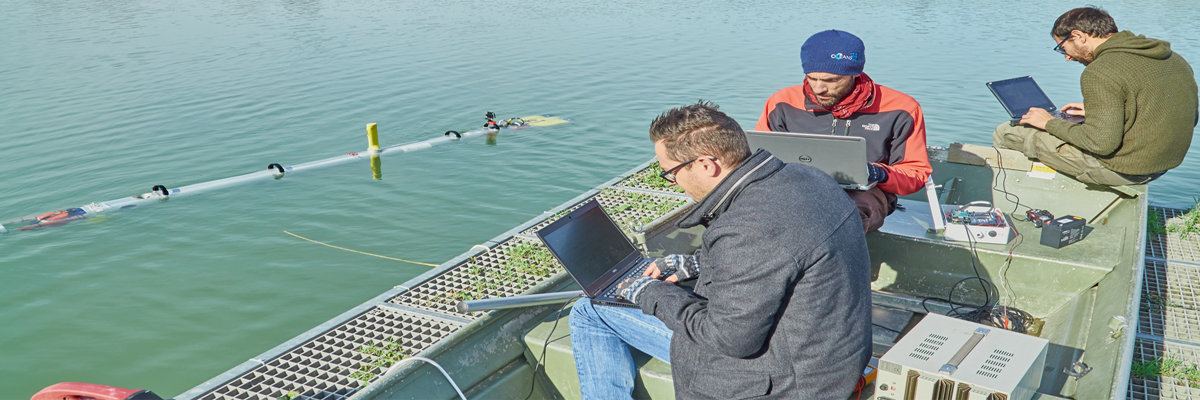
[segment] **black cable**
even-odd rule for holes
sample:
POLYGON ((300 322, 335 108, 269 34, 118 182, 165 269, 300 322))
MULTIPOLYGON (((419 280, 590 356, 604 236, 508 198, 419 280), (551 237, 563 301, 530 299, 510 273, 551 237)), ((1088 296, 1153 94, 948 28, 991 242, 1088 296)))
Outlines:
MULTIPOLYGON (((996 294, 996 298, 999 299, 999 292, 997 287, 992 283, 986 279, 982 278, 975 260, 978 254, 969 230, 967 230, 969 247, 971 251, 971 263, 975 276, 964 278, 960 280, 951 286, 947 299, 931 298, 926 298, 922 300, 922 306, 928 314, 929 311, 925 302, 932 300, 944 302, 950 305, 950 310, 945 315, 966 320, 977 321, 986 313, 990 313, 992 305, 992 296, 993 290, 996 294), (953 300, 953 295, 956 289, 961 285, 972 280, 978 280, 985 297, 983 304, 977 306, 965 303, 958 303, 953 300), (961 311, 965 309, 970 309, 970 311, 961 311)), ((963 224, 965 230, 967 224, 965 221, 963 224)))
MULTIPOLYGON (((991 301, 990 293, 985 283, 995 288, 995 285, 985 279, 982 278, 975 260, 978 256, 977 250, 975 247, 975 242, 973 239, 967 226, 967 222, 963 222, 964 229, 967 233, 968 242, 971 253, 970 260, 975 276, 980 282, 981 289, 984 290, 985 298, 983 307, 987 307, 991 301)), ((952 299, 952 295, 954 287, 951 288, 950 298, 952 299)), ((997 300, 999 296, 999 294, 997 290, 997 300)))
MULTIPOLYGON (((1027 326, 1027 322, 1032 316, 1016 308, 1005 306, 994 308, 989 312, 989 318, 993 324, 997 324, 1003 328, 1025 333, 1027 326)), ((996 181, 1003 182, 999 190, 1004 193, 1005 199, 1014 202, 1014 209, 1011 215, 1013 219, 1032 222, 1037 222, 1027 216, 1019 217, 1018 210, 1023 206, 1028 209, 1033 208, 1020 204, 1019 196, 1007 191, 1007 171, 1003 168, 1003 164, 999 149, 993 146, 997 153, 998 170, 996 176, 996 181), (1002 172, 1004 178, 999 178, 1002 172)), ((1007 294, 1010 286, 1006 276, 1007 270, 1011 265, 1013 250, 1023 242, 1023 235, 1017 232, 1016 242, 1009 248, 1009 253, 1000 272, 1001 282, 1005 285, 1007 294)), ((993 190, 997 189, 994 181, 993 190)), ((1009 228, 1015 231, 1015 227, 1009 228)))
MULTIPOLYGON (((1007 177, 1007 172, 1003 167, 1002 157, 998 148, 994 146, 992 147, 996 152, 996 156, 998 168, 993 183, 992 190, 995 191, 999 188, 996 187, 997 182, 1002 182, 1000 190, 1005 196, 1006 200, 1015 202, 1014 209, 1012 215, 1016 218, 1018 207, 1025 207, 1029 209, 1033 209, 1031 207, 1020 204, 1019 196, 1016 195, 1007 191, 1006 183, 1007 177), (1003 179, 1000 178, 1001 173, 1003 173, 1003 179)), ((1024 218, 1023 220, 1028 220, 1028 218, 1024 218)))
MULTIPOLYGON (((992 309, 991 318, 993 324, 998 324, 1005 329, 1011 330, 1022 333, 1026 333, 1028 325, 1027 322, 1033 318, 1031 315, 1014 307, 1004 306, 992 309), (999 310, 999 315, 994 311, 999 310)), ((1011 285, 1006 276, 1008 269, 1011 269, 1014 249, 1023 243, 1023 236, 1018 232, 1014 243, 1010 248, 1007 256, 1000 272, 1000 278, 1006 289, 1006 296, 1011 290, 1011 285)), ((1015 304, 1015 299, 1010 298, 1011 302, 1015 304)), ((1012 296, 1015 297, 1015 291, 1012 296)))
POLYGON ((561 313, 569 303, 570 304, 576 300, 576 298, 571 298, 562 304, 556 314, 555 322, 544 343, 540 358, 540 360, 536 360, 533 372, 531 378, 531 388, 529 394, 524 398, 527 400, 531 397, 536 387, 536 374, 539 368, 544 362, 549 342, 554 333, 561 318, 561 313))
MULTIPOLYGON (((979 274, 977 265, 974 261, 978 254, 973 241, 968 239, 972 254, 972 266, 976 276, 964 278, 952 285, 947 299, 933 298, 926 298, 922 300, 922 306, 928 314, 927 301, 934 301, 944 302, 950 305, 950 309, 945 315, 974 322, 988 321, 992 326, 1021 333, 1026 333, 1033 316, 1014 307, 1004 306, 999 306, 1000 293, 997 286, 979 274), (953 295, 958 287, 972 280, 978 280, 985 295, 984 303, 980 305, 955 302, 953 295), (996 304, 992 304, 992 293, 995 293, 996 304)), ((1023 237, 1018 234, 1017 242, 1010 248, 1005 264, 1010 267, 1013 250, 1023 241, 1023 237)), ((1008 287, 1006 271, 1003 267, 1001 273, 1001 280, 1008 287)))
POLYGON ((984 298, 989 302, 982 305, 975 305, 953 301, 952 295, 955 289, 959 286, 971 280, 980 280, 981 286, 986 285, 991 287, 995 291, 995 286, 989 281, 980 277, 968 277, 958 281, 951 287, 950 294, 950 298, 946 299, 931 297, 922 299, 922 306, 927 313, 931 312, 925 304, 929 301, 936 301, 946 303, 950 305, 950 309, 946 315, 954 317, 963 317, 976 311, 988 308, 990 305, 990 296, 984 298), (974 309, 970 312, 962 312, 958 310, 969 308, 974 309))
POLYGON ((988 316, 989 321, 995 326, 1020 333, 1026 333, 1029 326, 1029 322, 1033 319, 1032 315, 1013 307, 1002 306, 998 307, 993 307, 988 316))
POLYGON ((888 331, 894 332, 898 334, 902 333, 901 331, 894 329, 881 325, 873 323, 872 324, 873 326, 881 328, 888 331))

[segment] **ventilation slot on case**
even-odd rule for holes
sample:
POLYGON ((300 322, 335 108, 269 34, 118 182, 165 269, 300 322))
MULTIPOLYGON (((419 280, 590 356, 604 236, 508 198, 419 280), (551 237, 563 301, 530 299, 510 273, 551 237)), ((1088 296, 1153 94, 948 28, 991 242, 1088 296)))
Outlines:
POLYGON ((987 400, 1007 400, 1007 395, 1000 393, 991 393, 987 398, 987 400))
POLYGON ((997 349, 984 360, 984 364, 980 366, 980 369, 976 371, 976 374, 988 377, 993 379, 998 378, 1003 369, 1015 354, 997 349))
POLYGON ((927 362, 940 348, 948 338, 935 334, 931 334, 922 341, 910 354, 910 356, 927 362))

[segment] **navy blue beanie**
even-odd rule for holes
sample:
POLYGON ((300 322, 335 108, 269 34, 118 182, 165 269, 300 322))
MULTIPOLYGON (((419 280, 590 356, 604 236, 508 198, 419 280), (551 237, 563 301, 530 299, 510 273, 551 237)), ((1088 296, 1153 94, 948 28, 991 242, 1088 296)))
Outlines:
POLYGON ((840 75, 858 75, 862 73, 865 63, 864 45, 861 39, 854 35, 847 32, 835 30, 826 30, 815 34, 806 40, 802 46, 801 53, 802 66, 805 74, 813 72, 822 72, 840 75))

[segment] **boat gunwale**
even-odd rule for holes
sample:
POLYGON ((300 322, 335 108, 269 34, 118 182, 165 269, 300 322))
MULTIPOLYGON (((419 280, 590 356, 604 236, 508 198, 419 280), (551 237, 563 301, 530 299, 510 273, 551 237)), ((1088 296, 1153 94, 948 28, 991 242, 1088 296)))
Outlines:
MULTIPOLYGON (((524 222, 412 278, 266 351, 229 369, 174 397, 175 400, 192 400, 200 398, 241 377, 325 334, 375 308, 380 307, 431 315, 463 323, 462 327, 414 355, 426 357, 442 353, 449 344, 457 344, 458 338, 476 331, 492 320, 519 310, 492 310, 476 320, 466 320, 458 316, 410 308, 388 303, 392 299, 434 279, 470 259, 488 251, 513 238, 529 238, 520 233, 542 222, 558 213, 597 195, 605 189, 610 188, 677 198, 688 197, 682 194, 616 186, 620 182, 648 168, 656 159, 652 158, 635 167, 576 196, 559 205, 524 222)), ((395 368, 379 377, 372 383, 357 389, 350 399, 362 399, 381 388, 389 387, 397 376, 405 376, 424 365, 415 363, 401 368, 395 368)), ((565 271, 561 271, 529 289, 526 293, 538 293, 567 286, 563 283, 572 283, 565 271)), ((647 231, 653 230, 694 203, 690 201, 644 226, 647 231)))

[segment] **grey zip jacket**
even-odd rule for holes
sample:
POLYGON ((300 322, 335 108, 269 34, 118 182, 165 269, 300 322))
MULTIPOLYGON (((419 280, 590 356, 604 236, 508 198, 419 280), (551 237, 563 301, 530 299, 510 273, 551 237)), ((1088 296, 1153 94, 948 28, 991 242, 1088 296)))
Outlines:
POLYGON ((854 204, 832 178, 814 167, 784 163, 761 149, 735 169, 676 224, 681 228, 706 225, 701 247, 696 254, 700 269, 694 294, 672 283, 654 281, 637 298, 641 310, 662 320, 673 332, 670 352, 676 397, 680 399, 847 399, 871 356, 871 330, 870 263, 860 216, 854 204))

